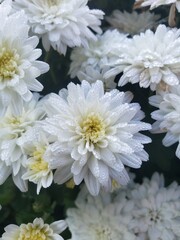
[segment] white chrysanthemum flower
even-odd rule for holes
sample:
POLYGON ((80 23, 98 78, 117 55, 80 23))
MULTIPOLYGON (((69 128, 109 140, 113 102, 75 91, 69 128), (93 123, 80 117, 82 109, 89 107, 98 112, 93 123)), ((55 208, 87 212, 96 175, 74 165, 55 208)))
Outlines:
POLYGON ((144 178, 143 184, 136 184, 131 192, 131 199, 136 204, 132 211, 133 219, 130 224, 132 228, 136 234, 143 237, 139 239, 158 240, 176 240, 180 239, 180 233, 179 229, 180 223, 180 186, 175 182, 167 187, 164 186, 164 179, 162 175, 155 173, 150 180, 144 178))
POLYGON ((101 28, 99 27, 104 14, 101 10, 90 10, 87 4, 88 0, 43 0, 14 0, 14 7, 17 9, 23 9, 27 15, 30 26, 33 33, 41 37, 44 48, 48 51, 51 46, 60 53, 65 54, 67 49, 67 46, 71 47, 80 46, 82 45, 87 47, 88 41, 89 39, 96 40, 95 36, 91 30, 98 33, 101 33, 101 28))
POLYGON ((166 132, 166 135, 163 140, 163 145, 167 146, 167 147, 172 145, 177 142, 178 142, 178 146, 176 150, 176 155, 179 159, 180 157, 180 106, 180 87, 179 85, 176 87, 171 87, 168 92, 161 92, 157 95, 155 95, 149 98, 149 100, 150 104, 158 108, 160 108, 159 109, 151 113, 152 118, 156 120, 156 121, 153 125, 152 132, 157 133, 166 132))
POLYGON ((129 230, 129 224, 132 219, 132 215, 131 212, 134 206, 133 202, 124 198, 123 197, 119 203, 114 203, 110 194, 101 195, 97 197, 93 197, 89 195, 84 198, 80 191, 80 195, 76 201, 77 208, 67 209, 67 221, 70 231, 72 235, 71 240, 77 240, 81 239, 86 240, 107 240, 112 239, 135 240, 136 238, 133 232, 129 230))
POLYGON ((124 166, 125 165, 135 168, 139 168, 143 161, 148 161, 148 154, 145 152, 143 144, 151 142, 149 138, 139 133, 142 130, 147 130, 151 128, 150 124, 147 124, 140 121, 144 116, 138 103, 130 103, 133 94, 121 92, 117 90, 113 90, 104 94, 103 82, 99 81, 91 85, 87 81, 83 81, 81 85, 76 85, 71 82, 68 86, 68 90, 64 89, 60 91, 59 95, 55 94, 51 94, 45 105, 49 118, 47 118, 43 125, 44 130, 59 139, 49 148, 51 158, 49 160, 53 167, 58 169, 55 174, 55 182, 59 183, 63 183, 73 176, 74 181, 77 186, 84 180, 91 194, 97 195, 101 187, 106 189, 107 191, 111 190, 112 179, 123 185, 127 184, 129 178, 124 166))
POLYGON ((2 236, 1 240, 6 240, 10 239, 17 240, 46 240, 44 239, 53 240, 63 240, 63 239, 59 234, 64 231, 67 227, 67 223, 63 220, 56 221, 50 224, 51 225, 44 223, 44 222, 42 218, 37 218, 32 222, 34 223, 22 224, 19 226, 12 224, 11 224, 6 227, 5 226, 5 231, 2 236))
POLYGON ((157 25, 157 20, 161 17, 158 15, 153 14, 155 13, 151 13, 148 11, 140 13, 138 13, 135 11, 134 11, 131 13, 125 12, 127 11, 122 12, 118 10, 114 10, 111 16, 106 17, 107 22, 111 24, 112 27, 117 29, 122 32, 131 34, 132 35, 142 32, 143 32, 147 29, 149 29, 157 25))
POLYGON ((95 81, 97 80, 101 80, 104 82, 105 88, 114 88, 115 85, 114 80, 115 77, 111 77, 107 79, 103 78, 104 73, 108 70, 107 64, 109 63, 109 59, 113 58, 115 54, 113 54, 112 49, 116 49, 120 47, 123 43, 124 41, 128 41, 128 40, 125 34, 121 33, 120 33, 116 30, 109 30, 104 33, 105 34, 99 35, 97 36, 98 40, 96 42, 92 41, 89 42, 89 48, 84 48, 82 47, 76 48, 72 51, 71 56, 71 63, 69 72, 72 79, 76 76, 81 80, 81 81, 86 79, 87 81, 90 80, 90 83, 95 81))
POLYGON ((21 191, 27 191, 27 185, 25 181, 23 181, 22 176, 25 172, 25 164, 27 156, 24 153, 22 147, 18 144, 21 138, 28 128, 32 127, 36 122, 38 120, 42 119, 45 114, 40 102, 38 102, 38 97, 34 97, 30 102, 24 104, 20 114, 16 115, 12 112, 11 108, 8 108, 4 116, 0 118, 0 126, 1 130, 0 139, 0 169, 1 173, 0 180, 0 184, 3 184, 9 175, 12 174, 13 180, 18 187, 21 191))
POLYGON ((53 179, 53 173, 50 167, 48 162, 44 159, 44 155, 46 151, 47 148, 52 141, 48 135, 42 131, 42 129, 38 126, 34 126, 36 127, 31 128, 20 138, 18 143, 22 148, 25 155, 27 155, 27 158, 24 164, 26 169, 25 172, 22 177, 23 180, 27 180, 37 184, 37 194, 39 194, 41 187, 45 188, 49 187, 52 183, 53 179))
POLYGON ((29 27, 27 24, 27 20, 22 10, 21 11, 10 15, 11 9, 11 0, 7 0, 0 4, 0 34, 0 90, 0 111, 1 115, 3 114, 9 104, 13 107, 14 111, 17 110, 17 106, 21 106, 23 100, 27 102, 31 100, 32 96, 31 91, 41 91, 43 88, 42 84, 35 79, 40 75, 48 71, 48 64, 36 60, 41 54, 41 49, 35 49, 38 43, 38 37, 33 37, 29 38, 28 35, 29 27))
POLYGON ((176 9, 177 7, 178 12, 180 12, 180 0, 136 0, 136 3, 134 4, 139 5, 142 7, 150 6, 150 10, 151 10, 158 7, 162 5, 167 5, 175 3, 176 5, 176 9))
MULTIPOLYGON (((119 81, 119 86, 122 86, 129 82, 134 83, 139 83, 140 87, 146 88, 150 86, 151 90, 156 90, 160 88, 165 88, 166 84, 167 86, 178 85, 180 82, 179 78, 180 72, 179 63, 180 65, 180 30, 167 28, 165 25, 159 25, 155 33, 150 30, 145 31, 147 32, 136 35, 124 46, 123 55, 121 48, 119 59, 111 62, 112 69, 107 72, 105 77, 113 76, 123 71, 123 74, 119 81)), ((117 50, 117 56, 118 54, 118 48, 117 50)))

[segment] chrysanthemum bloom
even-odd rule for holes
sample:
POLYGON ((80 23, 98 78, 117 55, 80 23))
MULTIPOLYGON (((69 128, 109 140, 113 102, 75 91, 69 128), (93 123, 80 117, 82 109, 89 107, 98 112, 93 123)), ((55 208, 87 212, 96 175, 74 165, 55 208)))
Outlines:
POLYGON ((37 218, 32 222, 34 223, 22 224, 19 226, 12 224, 11 224, 6 227, 5 226, 5 231, 2 236, 1 240, 6 240, 10 239, 17 240, 46 240, 44 239, 53 240, 63 240, 63 239, 59 234, 64 231, 67 227, 67 223, 63 220, 56 221, 49 225, 49 224, 44 223, 43 219, 41 218, 37 218))
POLYGON ((55 182, 60 184, 68 180, 67 177, 73 177, 75 184, 78 185, 84 180, 91 194, 97 195, 101 187, 111 191, 112 179, 123 185, 128 183, 129 178, 124 166, 125 165, 135 168, 140 168, 142 161, 148 161, 148 154, 145 152, 143 144, 151 142, 149 138, 139 133, 142 130, 147 130, 151 128, 150 124, 147 124, 140 121, 144 116, 138 103, 130 103, 133 94, 121 92, 117 90, 113 90, 104 94, 103 82, 99 81, 91 85, 87 81, 83 81, 81 85, 76 85, 71 82, 68 86, 68 90, 64 89, 60 91, 59 95, 55 94, 51 94, 45 105, 49 118, 47 118, 43 125, 44 130, 50 134, 55 136, 59 139, 49 149, 51 158, 48 160, 52 163, 53 167, 58 169, 55 175, 55 182))
POLYGON ((177 7, 178 12, 180 12, 180 1, 178 0, 136 0, 135 6, 136 5, 140 5, 142 7, 150 6, 150 10, 151 10, 158 7, 162 5, 168 5, 174 3, 176 4, 176 9, 177 7))
MULTIPOLYGON (((126 46, 124 44, 123 55, 122 57, 122 48, 120 51, 119 60, 115 60, 110 63, 112 69, 107 72, 105 77, 113 76, 119 74, 117 73, 123 72, 123 74, 119 81, 119 86, 122 86, 129 82, 133 83, 139 83, 140 87, 146 88, 150 86, 151 90, 154 90, 166 88, 166 86, 178 85, 180 82, 179 78, 180 70, 179 66, 180 64, 180 30, 167 28, 165 25, 159 25, 155 33, 154 34, 150 29, 143 33, 134 36, 131 41, 126 42, 126 46)), ((118 48, 116 52, 118 56, 118 48)))
POLYGON ((114 59, 115 54, 112 53, 112 49, 119 49, 123 42, 128 40, 125 34, 121 33, 120 33, 116 30, 109 30, 104 33, 105 34, 99 35, 97 36, 98 40, 96 42, 94 41, 90 41, 89 44, 89 48, 78 47, 73 50, 70 57, 72 62, 71 63, 69 72, 72 79, 76 76, 81 80, 85 80, 83 79, 89 80, 90 77, 90 82, 95 82, 98 78, 98 80, 102 80, 104 82, 105 88, 114 88, 114 80, 115 76, 106 79, 103 77, 104 73, 108 70, 107 64, 109 63, 109 59, 113 58, 114 59))
POLYGON ((164 177, 156 173, 152 176, 151 180, 145 179, 142 184, 136 184, 133 191, 131 193, 131 200, 134 202, 135 206, 132 211, 133 219, 130 224, 132 228, 136 234, 142 237, 136 239, 161 240, 176 240, 180 239, 180 233, 179 229, 180 223, 180 186, 175 182, 167 187, 164 186, 164 177))
POLYGON ((125 12, 127 11, 122 12, 118 10, 114 10, 111 16, 106 17, 107 22, 109 22, 110 23, 112 27, 117 29, 121 32, 128 33, 131 35, 133 35, 144 31, 147 29, 149 29, 157 25, 157 20, 161 17, 158 15, 153 14, 155 13, 151 13, 148 11, 140 13, 138 13, 135 11, 131 13, 125 12))
POLYGON ((53 179, 53 173, 50 167, 48 162, 44 159, 44 155, 49 144, 51 143, 52 139, 47 134, 43 132, 40 126, 36 126, 31 128, 20 138, 18 143, 22 148, 25 155, 27 155, 27 158, 24 164, 25 166, 25 172, 22 177, 23 180, 27 180, 37 184, 37 194, 39 194, 41 187, 45 188, 49 187, 52 183, 53 179))
POLYGON ((156 121, 153 125, 152 132, 155 133, 161 133, 165 131, 166 135, 163 140, 163 145, 167 146, 167 147, 172 145, 177 142, 178 146, 176 150, 176 155, 179 159, 180 157, 180 106, 180 86, 176 86, 178 87, 171 87, 168 92, 162 92, 149 98, 149 100, 150 104, 158 108, 159 109, 151 113, 152 118, 156 120, 156 121))
POLYGON ((0 118, 0 127, 1 131, 0 138, 0 184, 3 184, 11 173, 14 182, 21 191, 27 191, 27 186, 26 182, 22 178, 22 176, 25 172, 25 162, 27 157, 24 153, 22 147, 18 144, 21 138, 28 128, 32 127, 36 122, 44 117, 44 112, 40 102, 38 102, 38 97, 34 97, 30 102, 24 104, 21 111, 18 115, 14 115, 10 107, 6 112, 5 116, 0 118))
POLYGON ((80 195, 76 201, 77 208, 67 209, 67 221, 70 231, 72 235, 71 240, 108 240, 112 239, 119 240, 117 239, 130 240, 135 240, 136 238, 135 234, 129 230, 129 224, 132 219, 132 215, 131 212, 134 206, 132 201, 128 201, 128 200, 124 198, 118 203, 114 203, 112 198, 110 194, 106 194, 101 196, 95 197, 88 195, 86 198, 82 197, 81 192, 80 195))
POLYGON ((90 10, 87 4, 88 0, 44 0, 46 1, 38 0, 15 0, 14 5, 15 9, 23 9, 27 15, 30 26, 33 33, 41 37, 42 37, 42 43, 44 47, 48 52, 51 46, 60 53, 65 54, 67 49, 67 46, 71 47, 80 46, 82 45, 87 47, 87 43, 88 39, 95 40, 97 39, 91 30, 98 33, 101 33, 101 28, 99 27, 104 14, 101 10, 90 10))
POLYGON ((27 24, 27 19, 22 11, 10 15, 11 9, 11 0, 5 0, 0 5, 0 14, 1 18, 0 31, 0 114, 2 115, 6 109, 8 105, 12 105, 14 112, 18 106, 22 105, 22 101, 30 101, 32 97, 31 91, 41 91, 43 88, 42 84, 35 79, 43 73, 48 71, 48 66, 46 63, 36 60, 41 54, 41 49, 35 49, 38 43, 38 37, 28 37, 29 26, 27 24))

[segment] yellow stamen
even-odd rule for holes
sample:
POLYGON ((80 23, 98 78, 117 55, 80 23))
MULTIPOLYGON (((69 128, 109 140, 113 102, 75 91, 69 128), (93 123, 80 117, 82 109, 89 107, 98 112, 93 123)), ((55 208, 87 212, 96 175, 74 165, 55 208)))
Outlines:
POLYGON ((81 122, 80 126, 82 130, 82 135, 85 140, 92 143, 96 143, 102 139, 105 135, 105 125, 102 118, 98 115, 93 113, 91 113, 81 122))
POLYGON ((18 240, 47 240, 49 239, 47 235, 48 235, 47 232, 46 225, 42 226, 44 227, 37 226, 33 226, 35 225, 28 223, 30 224, 27 224, 23 230, 22 232, 21 230, 18 240))
POLYGON ((31 164, 30 165, 30 169, 38 172, 40 171, 44 171, 48 170, 49 165, 48 164, 43 158, 44 153, 46 149, 42 147, 43 148, 38 148, 34 151, 32 155, 33 159, 31 164))
POLYGON ((11 80, 14 76, 14 75, 18 73, 18 65, 19 57, 15 50, 8 50, 8 48, 4 47, 0 50, 0 81, 9 80, 11 80))

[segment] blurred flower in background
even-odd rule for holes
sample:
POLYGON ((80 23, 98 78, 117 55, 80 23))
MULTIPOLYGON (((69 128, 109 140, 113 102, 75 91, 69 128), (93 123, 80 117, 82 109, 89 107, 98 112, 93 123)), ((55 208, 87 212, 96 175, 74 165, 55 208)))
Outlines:
POLYGON ((170 240, 168 239, 177 240, 180 238, 180 233, 179 229, 180 223, 180 186, 175 182, 166 187, 165 188, 164 181, 164 176, 157 173, 154 173, 151 179, 149 181, 146 177, 143 181, 143 184, 135 184, 133 189, 130 193, 130 198, 135 204, 134 208, 132 212, 133 216, 133 220, 130 224, 134 231, 139 237, 137 239, 162 240, 170 240))
POLYGON ((96 240, 103 239, 119 239, 120 235, 122 239, 149 240, 178 240, 180 236, 179 226, 180 224, 180 187, 175 181, 166 188, 164 184, 164 176, 155 172, 151 179, 144 178, 142 184, 132 184, 126 188, 121 188, 112 194, 106 193, 102 193, 97 197, 90 196, 87 192, 86 188, 82 188, 76 201, 75 200, 76 208, 71 208, 67 210, 67 220, 72 236, 72 240, 80 239, 87 240, 92 239, 96 240))
POLYGON ((86 240, 103 240, 114 239, 135 240, 136 237, 129 227, 129 223, 132 221, 132 216, 131 212, 134 206, 133 202, 123 197, 119 203, 115 202, 112 197, 109 193, 105 194, 102 194, 97 197, 93 197, 82 192, 80 192, 79 196, 75 203, 77 208, 72 208, 67 210, 67 222, 69 226, 70 231, 72 235, 71 240, 77 240, 81 239, 86 240), (82 196, 85 195, 85 197, 82 196))
POLYGON ((121 32, 127 33, 131 35, 137 34, 141 32, 143 32, 148 29, 151 29, 158 25, 158 20, 160 19, 160 15, 155 15, 155 14, 148 11, 147 11, 140 13, 134 11, 131 13, 130 13, 126 11, 122 12, 118 10, 114 10, 110 16, 105 17, 106 21, 114 28, 119 30, 121 32))

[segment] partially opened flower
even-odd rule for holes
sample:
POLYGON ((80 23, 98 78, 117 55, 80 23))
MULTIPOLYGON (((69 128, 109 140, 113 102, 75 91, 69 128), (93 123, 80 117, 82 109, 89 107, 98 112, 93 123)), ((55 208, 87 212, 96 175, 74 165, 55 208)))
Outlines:
POLYGON ((26 14, 33 33, 41 37, 44 48, 48 51, 51 46, 60 53, 65 54, 68 47, 82 46, 87 46, 87 42, 89 39, 96 40, 96 38, 94 34, 91 30, 98 33, 101 33, 101 28, 99 27, 104 14, 102 11, 93 9, 94 10, 90 10, 87 4, 87 0, 43 0, 14 0, 14 6, 16 10, 23 9, 26 14))
POLYGON ((147 124, 140 121, 144 116, 138 103, 130 103, 133 94, 121 92, 114 90, 104 93, 103 83, 99 81, 91 85, 83 80, 81 85, 76 85, 71 82, 68 86, 68 90, 62 89, 59 94, 51 94, 45 103, 45 108, 49 117, 43 122, 43 129, 53 136, 57 137, 55 143, 51 145, 47 151, 49 151, 49 161, 57 170, 55 174, 55 182, 61 184, 73 177, 75 184, 78 185, 84 180, 91 194, 96 195, 99 193, 100 187, 110 191, 112 187, 112 181, 114 180, 123 185, 127 184, 129 178, 124 166, 125 165, 135 168, 140 168, 142 161, 148 161, 148 154, 145 152, 143 144, 151 142, 149 138, 139 133, 142 130, 147 130, 151 128, 150 124, 147 124))
POLYGON ((32 96, 32 91, 41 91, 43 88, 42 84, 35 79, 43 73, 48 71, 48 64, 35 60, 41 56, 41 49, 35 49, 38 43, 38 37, 28 37, 29 26, 27 24, 27 19, 22 11, 16 12, 18 13, 11 14, 11 0, 4 0, 0 5, 0 14, 1 18, 0 31, 0 112, 1 116, 5 112, 8 105, 12 105, 13 111, 16 111, 18 106, 22 105, 23 100, 27 102, 31 100, 32 96))
POLYGON ((18 187, 22 191, 27 191, 27 186, 26 181, 22 180, 22 176, 25 172, 25 164, 27 156, 23 151, 22 147, 20 146, 19 142, 21 138, 29 128, 35 125, 36 121, 41 119, 44 117, 45 113, 42 108, 41 104, 38 100, 38 96, 34 96, 30 102, 24 104, 22 108, 18 110, 20 114, 14 114, 9 106, 4 116, 0 118, 0 126, 1 130, 0 139, 0 172, 1 170, 0 179, 0 184, 3 184, 10 174, 12 174, 13 181, 18 187))
POLYGON ((81 196, 84 194, 80 192, 80 195, 76 201, 76 208, 71 208, 67 210, 67 218, 66 220, 68 224, 70 231, 72 235, 71 240, 108 240, 112 239, 135 240, 136 238, 135 234, 129 229, 129 224, 132 219, 132 215, 131 212, 134 206, 133 202, 126 199, 122 198, 120 202, 114 202, 112 196, 109 194, 104 194, 97 197, 93 197, 88 194, 85 198, 81 196))
POLYGON ((180 239, 180 233, 179 229, 180 223, 180 186, 175 182, 165 188, 164 181, 164 177, 158 173, 154 173, 151 180, 145 179, 142 184, 138 184, 134 185, 134 190, 131 191, 131 199, 135 205, 132 212, 133 218, 133 222, 132 220, 129 227, 133 229, 137 236, 141 236, 143 238, 137 238, 137 239, 160 240, 176 240, 180 239))
POLYGON ((180 157, 180 106, 180 86, 176 86, 178 87, 171 87, 168 92, 161 92, 157 95, 155 95, 149 98, 149 100, 150 104, 158 108, 158 110, 156 110, 151 114, 152 118, 157 121, 151 126, 153 126, 152 131, 154 133, 160 133, 165 132, 166 134, 163 140, 163 145, 168 146, 166 147, 173 145, 174 143, 178 143, 178 146, 176 150, 176 155, 179 159, 180 157))
POLYGON ((109 78, 104 78, 104 74, 105 72, 104 70, 96 69, 93 66, 89 65, 84 70, 82 69, 77 72, 77 76, 80 81, 86 80, 87 81, 90 83, 94 83, 98 80, 101 80, 103 83, 105 91, 109 91, 116 88, 116 84, 117 85, 114 81, 114 79, 115 77, 113 76, 109 78))
POLYGON ((146 30, 155 27, 157 24, 157 20, 161 17, 158 15, 153 14, 155 13, 150 13, 149 11, 141 12, 143 13, 138 13, 135 11, 134 11, 131 13, 125 12, 127 11, 122 12, 118 10, 114 10, 111 16, 106 17, 107 22, 111 24, 112 27, 117 29, 121 32, 127 33, 131 35, 137 34, 146 30))
POLYGON ((52 223, 50 225, 45 223, 44 222, 42 218, 37 218, 32 222, 34 223, 22 224, 19 226, 12 224, 11 224, 6 227, 5 226, 5 231, 2 236, 1 240, 6 240, 10 239, 17 240, 23 239, 24 240, 46 240, 44 239, 53 240, 63 240, 63 239, 59 234, 62 232, 67 228, 67 224, 64 220, 60 220, 52 223))
POLYGON ((25 168, 25 172, 22 176, 22 180, 27 180, 37 184, 37 194, 39 194, 41 187, 45 188, 49 187, 52 183, 53 179, 53 173, 50 167, 48 162, 45 160, 44 155, 46 151, 47 148, 52 141, 48 135, 42 131, 42 129, 38 126, 34 126, 36 127, 31 128, 24 134, 23 135, 19 141, 19 145, 22 147, 24 154, 28 156, 27 157, 26 161, 24 163, 25 168))
POLYGON ((139 83, 140 87, 146 88, 149 87, 154 91, 155 90, 165 89, 169 86, 178 85, 180 82, 179 78, 180 72, 179 63, 180 65, 180 30, 176 29, 170 29, 163 25, 159 25, 154 34, 150 29, 143 33, 134 36, 131 41, 126 42, 123 47, 125 49, 116 50, 116 54, 119 55, 119 59, 112 60, 109 64, 111 68, 109 72, 105 73, 105 77, 113 76, 119 74, 117 73, 123 72, 123 74, 119 81, 119 86, 123 86, 129 82, 133 83, 139 83))

